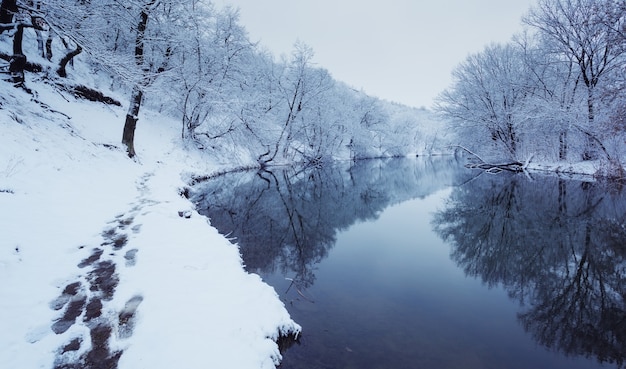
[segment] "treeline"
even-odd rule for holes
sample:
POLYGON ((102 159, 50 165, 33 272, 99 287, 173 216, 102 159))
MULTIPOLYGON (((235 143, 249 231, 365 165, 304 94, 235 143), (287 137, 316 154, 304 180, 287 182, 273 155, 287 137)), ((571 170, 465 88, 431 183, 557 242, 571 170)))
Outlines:
POLYGON ((33 19, 40 19, 46 26, 36 28, 39 39, 47 46, 40 49, 42 63, 57 66, 63 57, 71 59, 79 55, 89 63, 91 72, 105 74, 113 80, 111 87, 126 91, 130 97, 123 135, 123 143, 130 157, 135 156, 134 135, 141 107, 146 105, 180 120, 180 136, 187 143, 206 150, 214 150, 216 155, 236 156, 245 161, 254 160, 262 166, 278 163, 317 164, 331 159, 400 156, 437 150, 442 135, 426 125, 431 123, 427 112, 385 102, 355 90, 334 80, 328 71, 313 63, 313 49, 297 42, 290 56, 278 59, 251 40, 240 23, 237 10, 228 7, 219 9, 207 0, 63 0, 15 1, 2 0, 2 10, 14 15, 12 22, 3 20, 3 29, 10 33, 13 26, 34 23, 33 19), (54 45, 63 52, 45 58, 47 50, 52 51, 54 45))
POLYGON ((626 123, 626 2, 622 0, 539 0, 523 19, 525 31, 506 44, 492 44, 479 53, 470 55, 453 71, 453 85, 441 94, 436 109, 452 122, 453 127, 471 150, 485 155, 522 161, 532 157, 542 160, 563 161, 598 160, 604 164, 603 175, 624 176, 620 160, 625 157, 626 123))

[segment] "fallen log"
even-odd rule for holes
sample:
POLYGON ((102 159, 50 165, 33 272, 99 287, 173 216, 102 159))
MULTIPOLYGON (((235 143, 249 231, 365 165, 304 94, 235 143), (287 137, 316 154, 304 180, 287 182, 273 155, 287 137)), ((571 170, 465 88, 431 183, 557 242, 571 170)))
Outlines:
POLYGON ((105 95, 101 92, 92 88, 82 85, 75 85, 73 86, 67 86, 67 91, 71 93, 76 97, 81 98, 94 102, 100 102, 105 104, 118 106, 122 106, 121 102, 111 97, 105 95))
POLYGON ((474 158, 475 162, 465 164, 465 168, 476 169, 481 169, 488 173, 494 174, 499 173, 503 171, 508 171, 516 173, 524 172, 526 167, 528 163, 526 165, 520 162, 516 161, 504 163, 489 163, 484 160, 478 155, 465 147, 460 145, 452 146, 454 147, 463 150, 474 158))
POLYGON ((508 171, 517 173, 524 171, 524 167, 522 163, 518 162, 515 162, 500 164, 483 163, 469 163, 464 166, 472 169, 481 169, 486 171, 486 172, 495 174, 504 171, 508 171))

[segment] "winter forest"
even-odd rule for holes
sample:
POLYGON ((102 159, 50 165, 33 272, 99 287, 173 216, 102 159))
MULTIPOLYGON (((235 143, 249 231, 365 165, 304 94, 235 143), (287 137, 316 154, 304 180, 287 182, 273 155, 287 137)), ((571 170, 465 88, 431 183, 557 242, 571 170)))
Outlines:
MULTIPOLYGON (((136 1, 77 1, 53 0, 30 2, 2 1, 4 31, 17 27, 16 35, 35 29, 40 55, 27 55, 26 68, 56 71, 57 77, 68 77, 61 84, 71 87, 71 72, 67 72, 66 63, 79 55, 85 55, 90 64, 91 73, 110 76, 110 84, 103 89, 128 91, 129 107, 122 139, 131 157, 135 155, 133 135, 139 112, 144 105, 180 120, 180 134, 186 143, 205 150, 214 150, 217 156, 247 155, 242 161, 256 160, 261 166, 273 163, 316 163, 332 158, 355 158, 405 155, 430 150, 436 139, 422 132, 415 122, 415 117, 425 112, 384 102, 354 90, 333 79, 328 71, 315 65, 313 50, 304 43, 295 43, 291 56, 277 59, 249 39, 235 9, 216 9, 212 2, 201 0, 178 1, 162 0, 136 1), (8 24, 14 12, 17 24, 8 24)), ((15 70, 21 55, 20 37, 15 37, 14 55, 4 55, 15 70)))
POLYGON ((249 39, 244 26, 239 22, 236 8, 217 9, 209 0, 172 1, 166 0, 126 1, 19 1, 3 0, 2 9, 3 32, 14 33, 13 51, 3 53, 18 83, 20 70, 51 71, 45 80, 67 79, 60 85, 75 89, 67 64, 80 55, 85 56, 93 74, 108 75, 111 84, 99 88, 126 91, 129 106, 122 139, 130 157, 135 155, 133 137, 141 106, 147 106, 180 120, 180 136, 190 145, 215 152, 216 156, 248 155, 243 161, 254 160, 263 166, 274 163, 317 163, 327 160, 439 153, 459 144, 485 157, 522 161, 565 161, 598 160, 605 163, 603 175, 620 176, 623 153, 625 96, 623 90, 626 43, 625 2, 618 0, 540 0, 522 20, 527 29, 506 44, 493 44, 463 60, 453 72, 453 84, 439 96, 435 108, 447 125, 430 118, 429 126, 423 122, 428 113, 371 97, 333 79, 329 72, 314 63, 314 50, 301 41, 295 44, 291 55, 277 58, 249 39), (23 33, 35 33, 40 55, 23 55, 23 33))
POLYGON ((522 161, 534 158, 540 161, 567 161, 598 160, 604 164, 600 174, 615 177, 624 177, 620 158, 624 158, 625 101, 626 2, 618 0, 539 0, 523 19, 527 31, 516 36, 507 44, 490 45, 480 52, 470 55, 453 72, 454 84, 441 94, 437 109, 453 122, 453 128, 461 137, 469 138, 474 150, 484 150, 489 147, 492 155, 522 161))

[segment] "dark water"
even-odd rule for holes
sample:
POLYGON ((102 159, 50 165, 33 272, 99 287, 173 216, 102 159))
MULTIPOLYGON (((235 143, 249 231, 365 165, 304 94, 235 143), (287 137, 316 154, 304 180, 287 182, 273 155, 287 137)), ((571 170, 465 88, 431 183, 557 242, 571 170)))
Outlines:
POLYGON ((212 224, 239 244, 247 269, 261 275, 279 294, 293 318, 304 327, 300 341, 284 352, 283 368, 620 368, 626 357, 626 192, 606 184, 563 180, 548 176, 490 175, 465 169, 453 158, 371 161, 317 170, 234 173, 197 185, 192 194, 200 212, 211 218, 212 224))

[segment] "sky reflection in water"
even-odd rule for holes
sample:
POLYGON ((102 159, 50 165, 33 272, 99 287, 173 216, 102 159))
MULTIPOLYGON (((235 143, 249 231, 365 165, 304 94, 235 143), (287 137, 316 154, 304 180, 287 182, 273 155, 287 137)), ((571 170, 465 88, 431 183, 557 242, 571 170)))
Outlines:
POLYGON ((196 186, 193 196, 200 212, 208 216, 215 227, 238 241, 248 270, 258 273, 279 292, 293 318, 305 328, 300 342, 285 351, 282 368, 573 368, 616 367, 615 363, 602 366, 597 362, 621 363, 626 355, 626 315, 623 304, 624 288, 625 202, 620 190, 608 191, 607 186, 537 176, 532 182, 523 176, 483 175, 463 168, 454 158, 365 161, 354 167, 339 166, 322 170, 230 174, 196 186))

